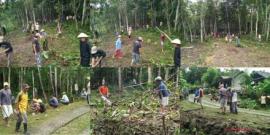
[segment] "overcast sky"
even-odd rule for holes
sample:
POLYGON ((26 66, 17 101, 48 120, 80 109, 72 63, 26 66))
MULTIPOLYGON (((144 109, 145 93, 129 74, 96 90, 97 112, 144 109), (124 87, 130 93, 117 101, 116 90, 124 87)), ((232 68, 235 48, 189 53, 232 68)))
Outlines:
POLYGON ((270 73, 270 68, 258 68, 250 67, 246 68, 240 67, 231 68, 228 67, 224 68, 218 68, 222 71, 233 69, 237 69, 241 71, 244 71, 250 74, 251 73, 254 71, 262 71, 270 73))

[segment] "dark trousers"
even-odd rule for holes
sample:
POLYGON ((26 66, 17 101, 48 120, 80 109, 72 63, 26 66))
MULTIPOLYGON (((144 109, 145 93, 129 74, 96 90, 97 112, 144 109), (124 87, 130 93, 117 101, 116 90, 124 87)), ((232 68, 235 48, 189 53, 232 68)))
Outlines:
POLYGON ((238 113, 237 106, 237 102, 232 102, 231 104, 232 108, 232 112, 237 114, 238 113))
POLYGON ((82 67, 90 67, 90 58, 81 58, 81 62, 80 63, 82 67))

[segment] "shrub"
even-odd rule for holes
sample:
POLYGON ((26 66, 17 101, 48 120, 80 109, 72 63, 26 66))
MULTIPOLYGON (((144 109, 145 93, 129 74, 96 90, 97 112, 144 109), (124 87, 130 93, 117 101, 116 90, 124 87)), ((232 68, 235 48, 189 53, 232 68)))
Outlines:
POLYGON ((256 100, 253 100, 249 98, 241 100, 240 105, 239 103, 239 107, 244 108, 253 109, 257 109, 258 107, 258 102, 257 104, 256 100))

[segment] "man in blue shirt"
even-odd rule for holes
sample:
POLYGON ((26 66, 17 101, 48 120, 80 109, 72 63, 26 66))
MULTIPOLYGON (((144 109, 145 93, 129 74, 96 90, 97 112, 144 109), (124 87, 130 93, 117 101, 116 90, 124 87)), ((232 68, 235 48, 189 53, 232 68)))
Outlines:
POLYGON ((118 38, 115 43, 115 52, 114 56, 117 60, 118 59, 122 58, 122 46, 121 35, 119 35, 118 38))
POLYGON ((9 127, 9 117, 13 114, 12 101, 11 95, 11 91, 9 87, 9 83, 7 82, 4 83, 4 87, 1 91, 0 89, 0 107, 2 111, 3 115, 3 118, 7 127, 9 127))
POLYGON ((195 91, 194 96, 194 103, 198 102, 199 94, 199 90, 198 87, 195 91))
POLYGON ((168 106, 169 102, 169 98, 170 94, 169 89, 168 91, 167 87, 160 76, 159 76, 155 78, 155 80, 158 86, 156 90, 157 93, 159 94, 161 107, 160 110, 161 114, 163 114, 164 115, 166 110, 166 106, 168 106))

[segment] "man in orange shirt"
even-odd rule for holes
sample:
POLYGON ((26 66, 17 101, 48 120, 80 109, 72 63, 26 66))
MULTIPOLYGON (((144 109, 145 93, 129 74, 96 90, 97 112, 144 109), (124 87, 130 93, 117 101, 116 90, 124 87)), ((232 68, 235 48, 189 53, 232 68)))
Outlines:
POLYGON ((109 90, 107 86, 105 85, 105 81, 103 78, 102 82, 102 86, 99 87, 99 92, 101 96, 101 97, 105 102, 106 104, 110 106, 111 105, 111 101, 108 99, 109 95, 109 90))

